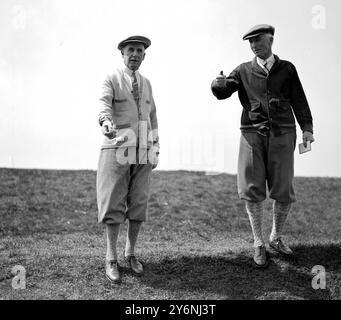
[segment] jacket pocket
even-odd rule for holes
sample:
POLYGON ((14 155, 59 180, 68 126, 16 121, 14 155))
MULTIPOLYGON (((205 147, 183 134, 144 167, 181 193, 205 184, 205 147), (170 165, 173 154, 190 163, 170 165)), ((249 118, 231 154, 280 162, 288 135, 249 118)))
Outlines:
POLYGON ((259 109, 260 109, 261 106, 259 105, 261 105, 259 101, 255 101, 257 102, 252 102, 251 105, 251 111, 253 112, 259 109))
POLYGON ((271 115, 276 123, 281 124, 290 124, 295 123, 295 122, 290 102, 289 100, 273 99, 270 102, 270 111, 271 115))
POLYGON ((279 101, 278 105, 279 107, 282 111, 286 111, 290 109, 291 109, 291 105, 289 101, 279 101))
POLYGON ((116 131, 117 128, 117 130, 129 128, 131 127, 131 124, 129 123, 125 123, 127 124, 114 124, 114 126, 113 126, 116 131))
POLYGON ((120 113, 123 112, 128 112, 129 110, 129 105, 130 105, 127 97, 121 96, 122 97, 117 97, 114 99, 113 100, 113 106, 114 110, 120 113))
POLYGON ((114 99, 114 102, 117 103, 122 103, 127 102, 128 99, 126 98, 122 98, 124 99, 114 99))
POLYGON ((264 119, 264 117, 262 108, 261 103, 257 101, 258 102, 252 102, 251 105, 251 109, 248 113, 249 117, 252 122, 257 121, 257 122, 265 120, 264 119))
POLYGON ((285 111, 291 108, 291 105, 289 100, 275 98, 271 98, 269 102, 271 109, 279 109, 281 111, 285 111))

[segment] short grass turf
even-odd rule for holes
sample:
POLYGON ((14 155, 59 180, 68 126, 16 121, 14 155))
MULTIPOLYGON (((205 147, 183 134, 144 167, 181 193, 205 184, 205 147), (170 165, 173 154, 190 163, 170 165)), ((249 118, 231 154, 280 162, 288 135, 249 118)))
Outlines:
MULTIPOLYGON (((252 263, 253 248, 251 231, 243 202, 238 199, 235 174, 207 175, 203 172, 173 171, 153 171, 148 216, 139 237, 137 254, 144 263, 146 272, 143 277, 136 277, 121 263, 127 225, 122 225, 118 246, 119 258, 123 276, 122 285, 110 285, 104 275, 105 244, 103 226, 97 224, 96 188, 96 171, 73 171, 0 169, 0 299, 10 300, 25 299, 92 299, 209 299, 310 300, 341 299, 341 212, 340 208, 341 192, 341 178, 295 178, 295 187, 297 198, 284 229, 284 240, 293 248, 295 255, 288 259, 270 251, 271 263, 267 270, 256 270, 252 263), (14 290, 12 286, 13 277, 12 268, 17 265, 24 266, 26 271, 26 289, 14 290), (312 286, 313 275, 312 270, 318 264, 326 269, 326 289, 315 290, 312 286)), ((272 221, 271 210, 273 201, 269 200, 265 202, 264 223, 264 235, 269 236, 272 221)))

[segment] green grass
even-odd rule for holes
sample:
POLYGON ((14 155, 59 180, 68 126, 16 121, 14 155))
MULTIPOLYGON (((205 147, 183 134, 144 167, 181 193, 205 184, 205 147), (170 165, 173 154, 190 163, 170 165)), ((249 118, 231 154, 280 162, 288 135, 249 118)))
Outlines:
MULTIPOLYGON (((236 176, 227 174, 208 176, 201 172, 176 171, 172 172, 154 171, 149 206, 149 218, 140 235, 137 250, 137 254, 145 264, 145 276, 136 278, 123 266, 123 281, 121 285, 110 285, 104 277, 105 244, 102 226, 97 224, 96 189, 96 173, 92 171, 63 171, 0 169, 0 299, 321 299, 341 299, 341 212, 340 208, 341 192, 341 178, 295 178, 295 187, 298 200, 294 205, 284 230, 284 239, 294 248, 295 256, 288 260, 271 252, 272 263, 266 271, 255 270, 252 264, 253 249, 250 225, 242 202, 237 197, 236 176), (26 270, 26 290, 14 290, 11 285, 13 276, 11 270, 14 265, 23 265, 26 270), (313 275, 311 271, 314 265, 323 265, 326 270, 326 290, 314 290, 311 285, 313 275)), ((271 228, 271 201, 267 201, 264 222, 265 228, 264 233, 268 235, 271 228)), ((121 260, 125 239, 126 225, 122 225, 118 249, 121 260)))

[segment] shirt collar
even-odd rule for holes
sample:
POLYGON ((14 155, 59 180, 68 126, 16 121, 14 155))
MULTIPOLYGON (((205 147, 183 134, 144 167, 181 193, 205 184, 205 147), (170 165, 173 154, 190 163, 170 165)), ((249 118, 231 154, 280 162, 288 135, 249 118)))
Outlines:
MULTIPOLYGON (((123 68, 123 71, 131 77, 132 77, 133 71, 126 66, 123 68)), ((140 75, 139 74, 138 70, 135 71, 136 76, 140 75)))
POLYGON ((273 64, 275 62, 275 58, 273 53, 271 56, 264 60, 258 57, 255 58, 257 58, 257 62, 261 64, 261 65, 265 65, 267 63, 273 64))

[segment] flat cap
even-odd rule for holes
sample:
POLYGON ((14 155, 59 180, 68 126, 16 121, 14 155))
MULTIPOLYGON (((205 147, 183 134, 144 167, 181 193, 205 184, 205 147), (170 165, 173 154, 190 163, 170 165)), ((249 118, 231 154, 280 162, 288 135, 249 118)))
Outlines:
POLYGON ((126 45, 129 43, 142 43, 146 50, 151 44, 151 40, 146 37, 142 36, 132 36, 122 41, 118 44, 118 49, 121 50, 126 45))
POLYGON ((265 24, 260 24, 253 27, 243 36, 243 40, 246 40, 259 35, 268 33, 274 35, 275 29, 273 26, 265 24))

